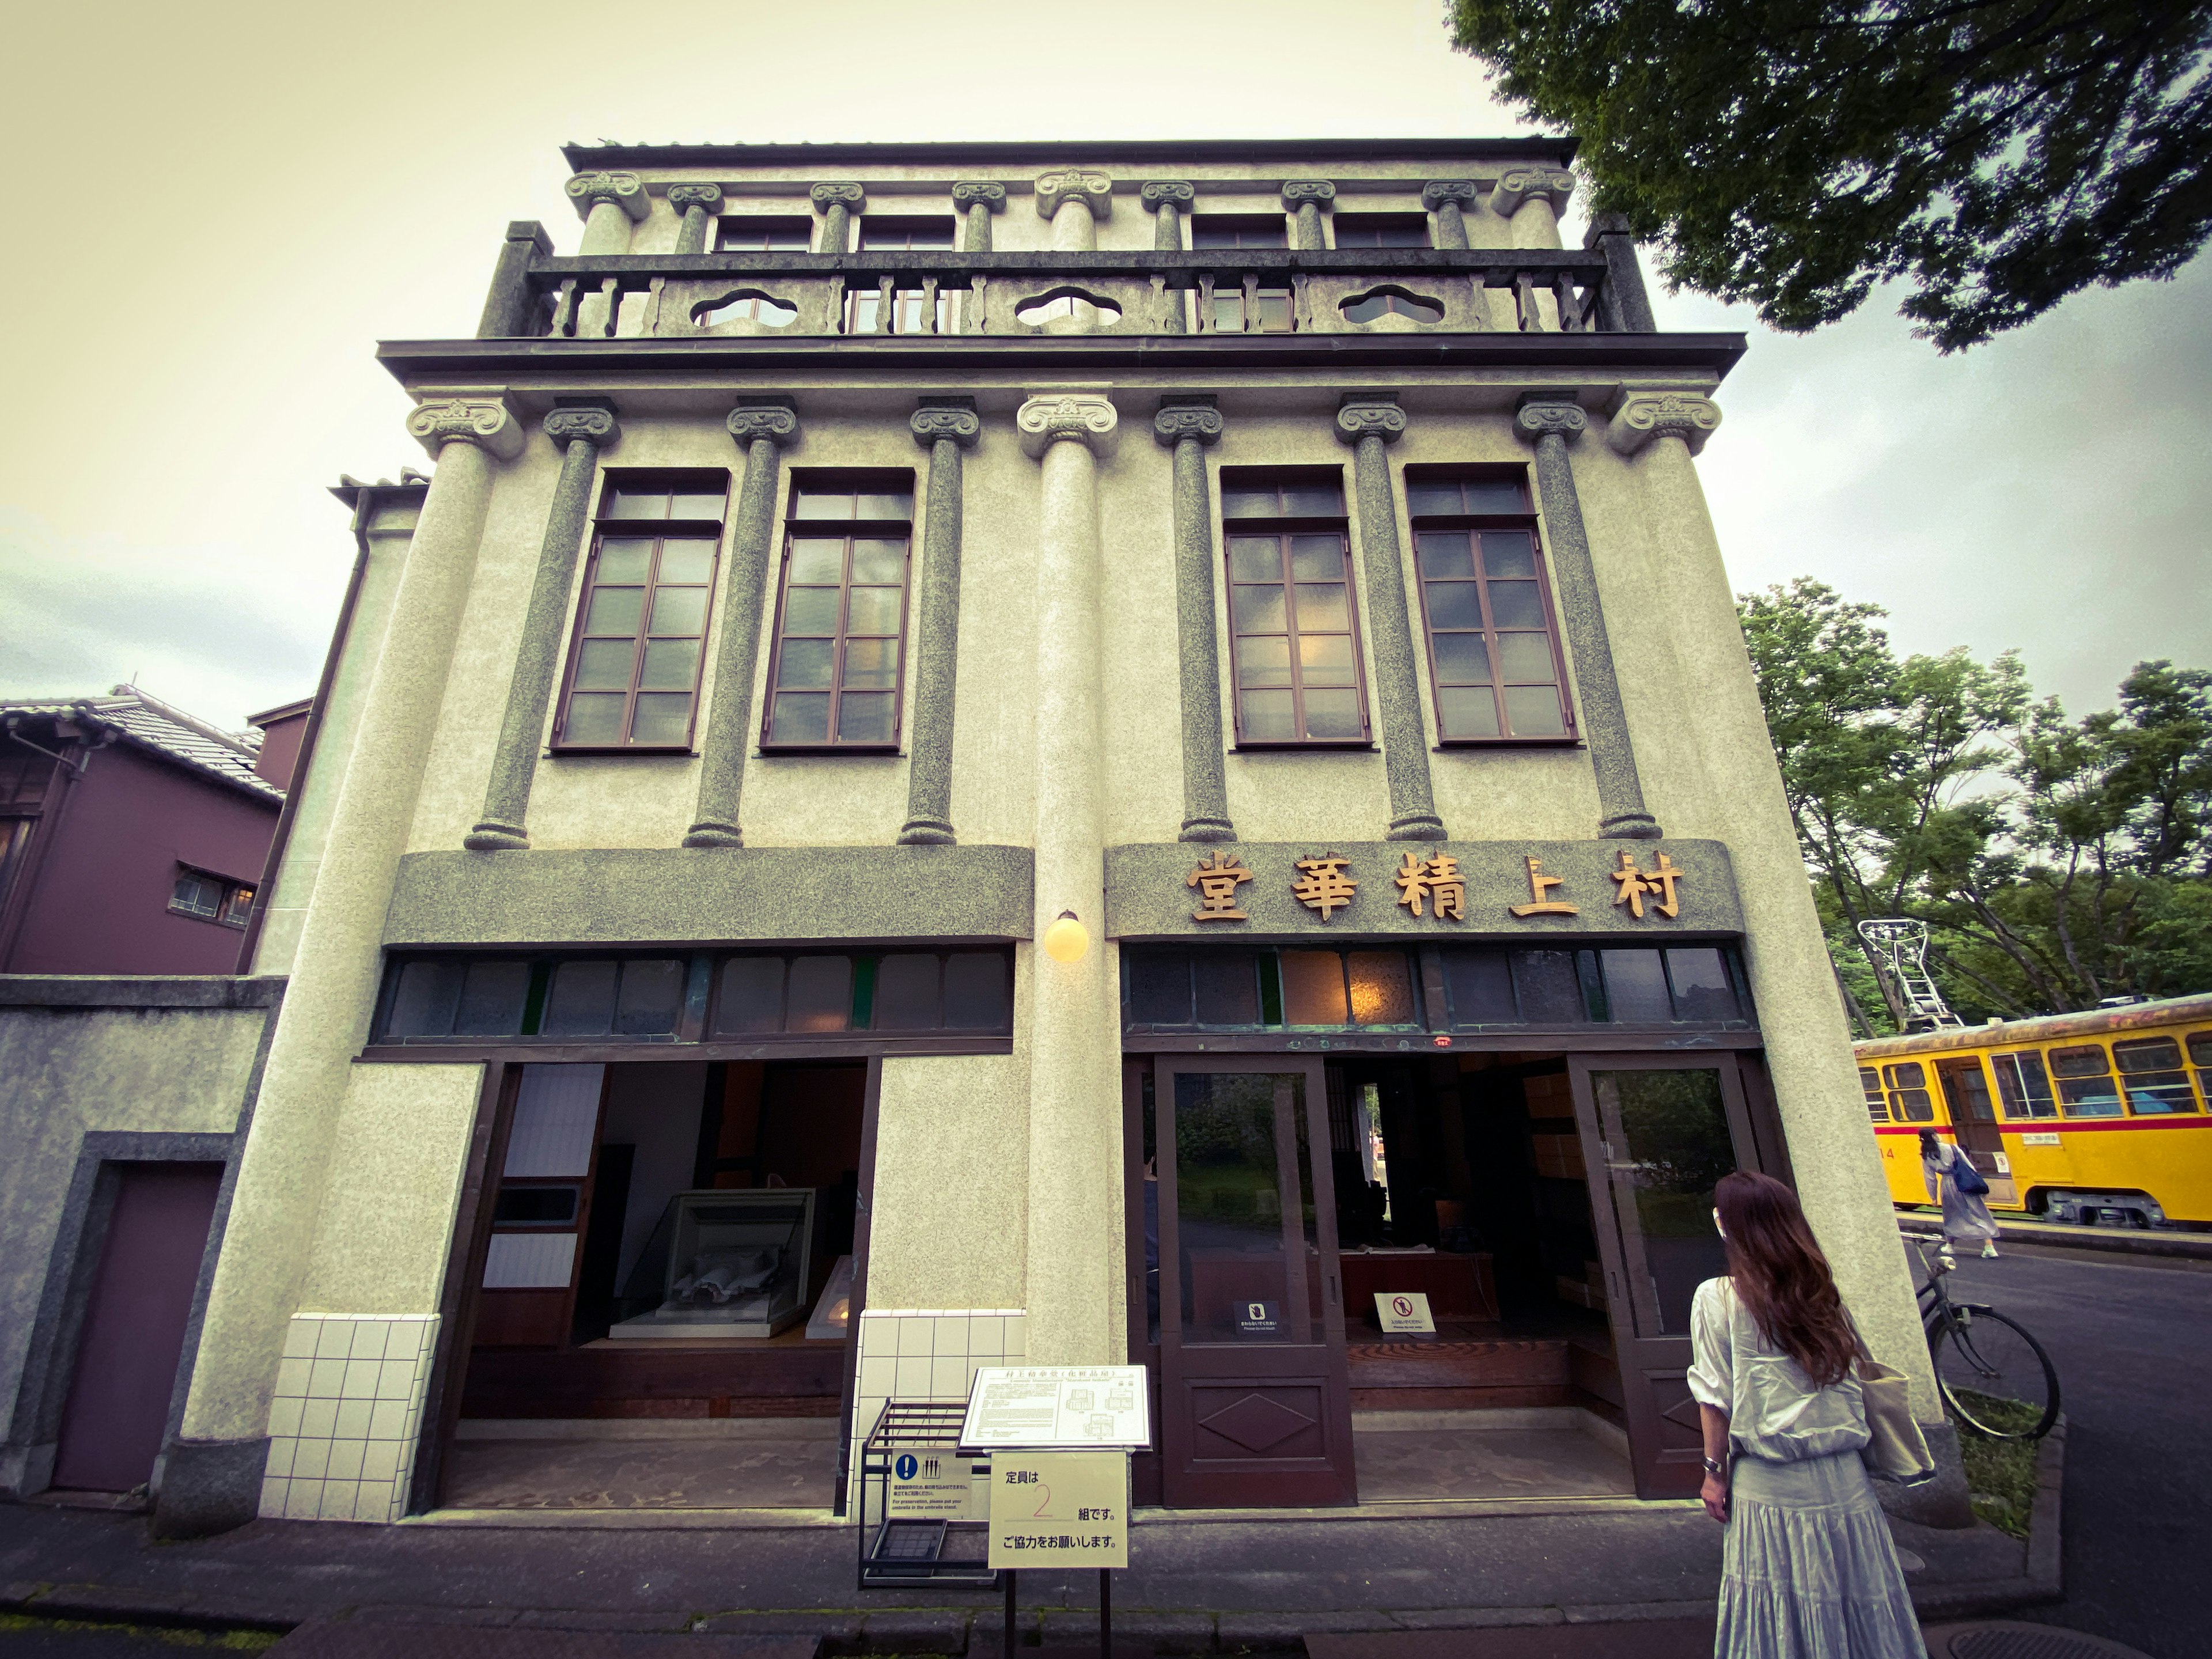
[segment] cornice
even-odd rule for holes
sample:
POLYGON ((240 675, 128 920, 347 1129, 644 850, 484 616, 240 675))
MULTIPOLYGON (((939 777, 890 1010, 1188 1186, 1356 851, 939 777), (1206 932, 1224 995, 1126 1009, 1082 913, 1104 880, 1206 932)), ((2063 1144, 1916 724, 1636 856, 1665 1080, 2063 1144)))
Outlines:
POLYGON ((1520 136, 1487 139, 1393 138, 1372 139, 1059 141, 919 143, 728 144, 568 144, 561 151, 574 172, 719 166, 738 169, 862 164, 890 167, 957 165, 969 161, 1056 164, 1126 161, 1265 162, 1273 161, 1337 160, 1357 162, 1448 157, 1516 162, 1571 162, 1580 144, 1577 138, 1520 136))

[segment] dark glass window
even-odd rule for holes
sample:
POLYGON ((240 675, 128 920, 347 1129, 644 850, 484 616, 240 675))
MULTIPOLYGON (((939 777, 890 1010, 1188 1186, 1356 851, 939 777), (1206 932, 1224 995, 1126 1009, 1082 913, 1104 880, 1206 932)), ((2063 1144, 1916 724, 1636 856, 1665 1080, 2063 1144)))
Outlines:
POLYGON ((768 708, 762 740, 764 747, 890 749, 896 746, 914 486, 910 472, 796 483, 787 535, 768 708))
POLYGON ((1667 1023, 1674 1017, 1660 951, 1646 949, 1602 951, 1603 976, 1609 1018, 1614 1023, 1667 1023))
POLYGON ((684 750, 690 743, 728 483, 726 472, 686 475, 611 475, 603 495, 586 574, 556 744, 563 750, 684 750))
POLYGON ((1194 250, 1237 248, 1285 249, 1288 244, 1286 219, 1280 214, 1247 215, 1199 212, 1188 216, 1189 247, 1194 250))
POLYGON ((1418 212, 1349 212, 1339 210, 1333 215, 1335 246, 1342 250, 1357 247, 1401 247, 1426 248, 1431 245, 1427 215, 1418 212))
POLYGON ((950 250, 955 246, 955 221, 949 216, 911 216, 866 213, 860 219, 859 246, 863 250, 950 250))
POLYGON ((1226 469, 1222 483, 1237 738, 1247 745, 1365 743, 1368 731, 1340 471, 1327 469, 1279 475, 1226 469))
MULTIPOLYGON (((180 868, 174 880, 167 909, 174 914, 244 929, 250 919, 256 890, 253 886, 187 868, 180 868)), ((8 849, 8 841, 0 837, 0 851, 8 849)))
POLYGON ((1573 735, 1552 605, 1524 477, 1519 474, 1455 474, 1445 469, 1409 468, 1407 482, 1440 735, 1444 743, 1573 735))
POLYGON ((1507 954, 1502 951, 1446 950, 1442 953, 1447 993, 1453 1024, 1462 1026, 1518 1023, 1519 1018, 1507 954))
POLYGON ((1583 1022, 1589 1017, 1572 951, 1530 950, 1510 952, 1511 973, 1522 1019, 1532 1024, 1570 1024, 1583 1022))
POLYGON ((559 962, 553 968, 540 1033, 544 1036, 574 1038, 669 1036, 675 1032, 682 1003, 685 966, 682 959, 663 958, 623 961, 586 958, 559 962))
POLYGON ((813 222, 809 216, 744 215, 724 216, 718 222, 716 251, 732 252, 810 252, 812 246, 813 222))

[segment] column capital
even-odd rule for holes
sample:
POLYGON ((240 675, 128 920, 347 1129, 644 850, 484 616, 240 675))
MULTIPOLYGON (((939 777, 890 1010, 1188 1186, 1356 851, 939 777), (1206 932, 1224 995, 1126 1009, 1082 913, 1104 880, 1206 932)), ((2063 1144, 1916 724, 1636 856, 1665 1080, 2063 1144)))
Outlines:
POLYGON ((794 410, 786 404, 741 404, 726 416, 726 425, 732 436, 740 447, 749 447, 754 441, 767 441, 779 448, 787 447, 799 438, 799 423, 794 410))
POLYGON ((476 444, 500 460, 513 460, 520 454, 527 439, 523 427, 514 417, 503 397, 457 397, 428 400, 408 416, 405 428, 434 459, 447 442, 463 441, 476 444))
POLYGON ((982 423, 972 408, 936 404, 917 409, 910 417, 910 429, 917 443, 928 449, 939 441, 950 441, 963 450, 974 447, 979 440, 982 423))
POLYGON ((1422 186, 1421 198, 1424 208, 1433 212, 1447 202, 1456 204, 1463 210, 1471 208, 1479 198, 1479 189, 1474 180, 1468 179, 1430 180, 1422 186))
POLYGON ((1156 210, 1164 205, 1187 210, 1194 201, 1194 186, 1189 180, 1147 181, 1139 187, 1139 200, 1146 209, 1156 210))
POLYGON ((1394 400, 1384 397, 1347 400, 1338 410, 1335 421, 1338 439, 1353 446, 1367 437, 1376 437, 1386 443, 1395 441, 1406 430, 1407 418, 1403 409, 1394 400))
POLYGON ((1079 441, 1098 456, 1111 453, 1117 436, 1118 413, 1110 401, 1102 395, 1066 392, 1041 394, 1028 400, 1017 410, 1016 423, 1023 451, 1033 459, 1041 459, 1052 444, 1063 441, 1079 441))
POLYGON ((1177 404, 1161 408, 1154 417, 1153 430, 1156 441, 1170 449, 1182 441, 1194 441, 1204 447, 1216 443, 1224 432, 1225 422, 1218 410, 1208 405, 1177 404))
POLYGON ((566 183, 565 191, 576 205, 580 216, 587 218, 594 208, 605 203, 617 204, 631 221, 642 222, 650 213, 649 198, 641 180, 635 173, 624 172, 597 172, 574 176, 566 183))
POLYGON ((1079 202, 1090 210, 1094 220, 1104 221, 1110 214, 1114 180, 1105 173, 1073 167, 1048 172, 1036 178, 1034 187, 1038 211, 1042 217, 1051 220, 1063 204, 1072 201, 1079 202))
POLYGON ((1625 392, 1616 406, 1606 434, 1608 446, 1623 456, 1633 456, 1656 438, 1671 436, 1682 440, 1692 455, 1698 453, 1721 422, 1721 411, 1712 400, 1692 392, 1625 392))
POLYGON ((809 191, 809 198, 816 209, 826 212, 833 207, 842 206, 850 210, 859 210, 865 206, 865 187, 858 182, 827 182, 812 185, 809 191))
POLYGON ((572 441, 583 441, 596 449, 610 447, 619 442, 621 435, 612 404, 601 401, 592 404, 556 408, 544 417, 541 429, 557 445, 564 447, 572 441))
POLYGON ((1547 198, 1555 212, 1564 210, 1575 186, 1575 176, 1568 170, 1549 167, 1522 167, 1505 170, 1492 191, 1489 203, 1492 211, 1503 216, 1511 216, 1525 201, 1540 198, 1547 198))
POLYGON ((1570 441, 1580 437, 1588 428, 1589 418, 1571 393, 1531 392, 1524 394, 1514 417, 1515 434, 1525 442, 1535 443, 1546 435, 1555 435, 1570 441))
POLYGON ((1002 212, 1007 199, 1007 193, 1003 184, 989 181, 957 181, 951 187, 951 199, 957 208, 964 209, 981 205, 992 213, 1002 212))
POLYGON ((1295 210, 1301 206, 1310 204, 1318 208, 1329 206, 1334 200, 1336 191, 1335 184, 1328 180, 1290 180, 1281 185, 1280 197, 1285 210, 1295 210))
POLYGON ((680 212, 695 208, 709 210, 718 208, 723 201, 723 193, 720 185, 709 183, 690 183, 670 185, 666 192, 666 198, 672 208, 680 212))

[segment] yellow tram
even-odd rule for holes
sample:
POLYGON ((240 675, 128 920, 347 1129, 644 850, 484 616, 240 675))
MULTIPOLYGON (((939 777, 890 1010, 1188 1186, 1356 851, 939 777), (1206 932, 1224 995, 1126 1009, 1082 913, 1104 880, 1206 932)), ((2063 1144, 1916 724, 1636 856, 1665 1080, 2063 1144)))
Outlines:
POLYGON ((1957 1142, 1989 1181, 1990 1209, 2063 1222, 2212 1225, 2212 994, 1860 1042, 1856 1047, 1861 1081, 1893 1200, 1901 1206, 1928 1202, 1917 1135, 1923 1127, 1957 1142))

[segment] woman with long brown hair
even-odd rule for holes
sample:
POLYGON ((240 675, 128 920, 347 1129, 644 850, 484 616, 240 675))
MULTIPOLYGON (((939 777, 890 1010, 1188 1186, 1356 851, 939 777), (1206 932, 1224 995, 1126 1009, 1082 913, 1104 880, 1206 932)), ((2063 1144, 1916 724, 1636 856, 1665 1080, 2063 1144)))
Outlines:
POLYGON ((1857 1333, 1795 1194, 1778 1180, 1741 1170, 1723 1176, 1715 1188, 1715 1220, 1725 1241, 1729 1274, 1700 1285, 1692 1304, 1693 1366, 1687 1379, 1703 1419, 1705 1475, 1702 1495, 1708 1513, 1726 1525, 1716 1659, 1924 1659, 1924 1649, 1893 1544, 1860 1455, 1870 1437, 1855 1362, 1862 1350, 1857 1333))

